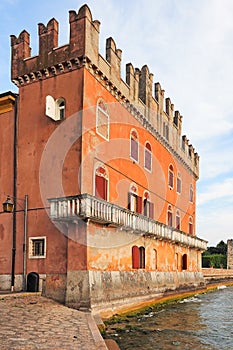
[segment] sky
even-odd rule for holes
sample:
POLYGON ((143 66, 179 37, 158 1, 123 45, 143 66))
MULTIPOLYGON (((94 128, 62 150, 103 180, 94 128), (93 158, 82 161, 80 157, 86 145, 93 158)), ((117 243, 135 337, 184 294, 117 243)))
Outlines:
POLYGON ((197 236, 208 241, 208 246, 214 246, 222 240, 233 239, 233 229, 230 224, 233 217, 233 100, 232 96, 233 76, 233 0, 90 0, 85 2, 77 0, 51 0, 47 1, 15 0, 1 0, 0 5, 1 20, 0 25, 0 93, 10 91, 17 92, 17 88, 10 82, 10 34, 18 36, 24 28, 30 33, 31 41, 32 55, 38 55, 38 45, 37 24, 42 22, 46 25, 51 18, 56 18, 59 22, 59 46, 68 43, 69 33, 68 10, 77 10, 85 3, 90 7, 93 17, 101 22, 100 31, 100 53, 105 56, 105 40, 111 36, 122 51, 122 78, 125 79, 125 64, 129 62, 139 68, 146 64, 154 75, 154 83, 159 82, 165 91, 165 97, 169 97, 183 117, 183 134, 186 135, 200 156, 200 178, 197 185, 197 236))

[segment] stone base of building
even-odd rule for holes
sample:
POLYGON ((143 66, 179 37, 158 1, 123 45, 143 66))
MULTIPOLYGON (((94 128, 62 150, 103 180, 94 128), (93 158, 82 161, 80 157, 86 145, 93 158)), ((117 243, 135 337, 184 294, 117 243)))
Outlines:
MULTIPOLYGON (((0 277, 0 291, 12 291, 11 282, 11 274, 1 274, 0 277)), ((17 274, 15 275, 14 284, 14 292, 18 292, 23 291, 23 274, 17 274)), ((47 275, 41 274, 39 276, 39 286, 38 290, 39 292, 43 292, 44 287, 44 283, 46 276, 47 275)))
MULTIPOLYGON (((63 287, 65 298, 60 298, 59 301, 64 303, 68 306, 78 309, 90 309, 94 314, 103 311, 111 314, 116 313, 118 309, 126 305, 137 304, 140 302, 144 302, 164 296, 167 293, 178 293, 181 291, 187 291, 200 289, 205 287, 205 282, 201 272, 183 272, 129 271, 75 271, 67 273, 66 292, 63 287)), ((54 299, 58 300, 56 291, 52 292, 46 291, 46 295, 54 299)), ((46 281, 46 286, 48 286, 47 280, 51 280, 51 276, 47 276, 46 281)))

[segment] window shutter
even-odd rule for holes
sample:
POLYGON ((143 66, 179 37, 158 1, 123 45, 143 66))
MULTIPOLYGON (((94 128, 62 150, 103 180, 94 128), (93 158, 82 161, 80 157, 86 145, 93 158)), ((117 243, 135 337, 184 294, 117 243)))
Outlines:
POLYGON ((136 212, 140 214, 142 213, 142 197, 137 196, 137 200, 136 204, 137 208, 136 206, 136 212))
POLYGON ((107 181, 104 177, 97 175, 96 174, 95 181, 95 196, 98 198, 102 199, 107 200, 107 181))
POLYGON ((152 220, 154 217, 154 203, 151 203, 150 201, 149 206, 149 216, 152 220))
POLYGON ((47 97, 46 95, 46 116, 50 117, 51 119, 56 120, 56 113, 55 102, 52 96, 48 95, 47 97))
POLYGON ((140 267, 140 259, 139 248, 137 246, 133 246, 132 249, 132 268, 137 269, 140 267))
POLYGON ((130 211, 131 209, 131 194, 132 193, 128 192, 128 200, 127 207, 130 211))

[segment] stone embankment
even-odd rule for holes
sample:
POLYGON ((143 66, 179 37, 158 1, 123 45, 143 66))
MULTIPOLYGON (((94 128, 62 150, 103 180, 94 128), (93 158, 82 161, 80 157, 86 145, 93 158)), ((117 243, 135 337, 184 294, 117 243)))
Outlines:
POLYGON ((233 284, 233 269, 229 269, 213 268, 203 268, 202 271, 206 284, 207 288, 209 287, 207 286, 218 284, 233 284))

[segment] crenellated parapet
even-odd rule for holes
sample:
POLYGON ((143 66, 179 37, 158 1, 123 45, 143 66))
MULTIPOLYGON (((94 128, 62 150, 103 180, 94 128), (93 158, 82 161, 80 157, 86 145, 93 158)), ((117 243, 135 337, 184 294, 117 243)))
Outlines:
POLYGON ((73 62, 78 59, 87 56, 91 59, 94 64, 98 64, 98 49, 99 31, 100 21, 93 21, 91 12, 87 5, 83 5, 77 14, 74 10, 69 12, 70 34, 69 44, 58 48, 58 23, 54 18, 50 20, 46 26, 41 23, 38 24, 39 44, 39 55, 31 57, 30 38, 30 34, 24 30, 21 33, 18 38, 13 35, 11 37, 12 56, 11 75, 12 80, 16 83, 22 84, 22 80, 26 77, 26 83, 34 81, 37 78, 47 77, 50 73, 54 74, 55 70, 61 70, 60 64, 61 65, 70 67, 68 62, 73 62), (44 70, 46 71, 44 75, 44 70))
POLYGON ((149 70, 148 66, 144 65, 141 69, 135 68, 130 62, 126 66, 126 82, 121 77, 121 62, 122 52, 117 46, 113 38, 109 37, 106 41, 106 54, 104 58, 99 52, 99 38, 100 22, 93 19, 89 6, 83 5, 78 12, 69 10, 69 17, 70 35, 68 44, 58 47, 59 29, 59 23, 53 17, 46 25, 38 23, 39 47, 39 54, 31 57, 30 34, 24 30, 20 33, 19 37, 11 36, 12 57, 11 72, 12 81, 19 87, 54 77, 61 74, 65 74, 84 67, 122 104, 126 107, 135 118, 146 128, 178 158, 197 179, 199 171, 199 157, 184 135, 182 138, 182 116, 175 108, 169 97, 165 98, 165 92, 162 88, 160 83, 153 83, 153 75, 149 70))

